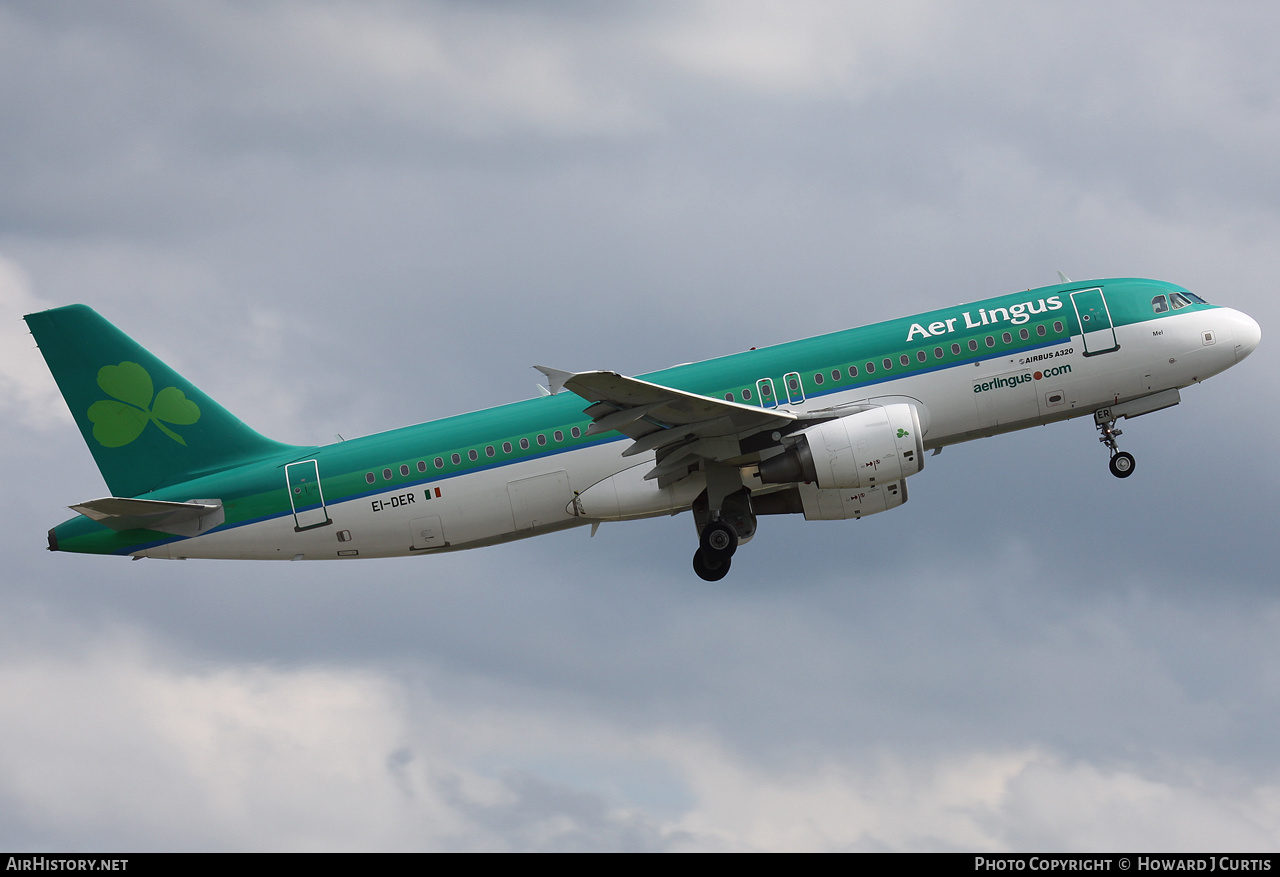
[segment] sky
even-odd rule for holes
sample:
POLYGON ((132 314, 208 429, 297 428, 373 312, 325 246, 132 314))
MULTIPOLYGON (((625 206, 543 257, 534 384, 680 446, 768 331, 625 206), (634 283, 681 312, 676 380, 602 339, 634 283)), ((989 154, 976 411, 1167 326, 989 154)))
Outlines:
POLYGON ((0 584, 0 845, 8 850, 653 850, 1276 851, 1280 845, 1280 595, 1277 591, 1277 244, 1280 237, 1280 8, 1268 3, 735 2, 62 2, 0 2, 0 515, 9 545, 0 584), (1057 270, 1075 279, 1137 275, 1171 281, 1259 320, 1264 341, 1244 364, 1184 393, 1181 406, 1120 424, 1137 472, 1114 480, 1089 418, 946 448, 912 479, 906 506, 859 522, 768 518, 721 583, 701 582, 689 568, 696 536, 688 514, 441 556, 335 564, 130 560, 45 552, 45 531, 106 489, 20 317, 75 301, 91 305, 259 431, 289 443, 324 443, 535 396, 536 364, 637 373, 1057 282, 1057 270))

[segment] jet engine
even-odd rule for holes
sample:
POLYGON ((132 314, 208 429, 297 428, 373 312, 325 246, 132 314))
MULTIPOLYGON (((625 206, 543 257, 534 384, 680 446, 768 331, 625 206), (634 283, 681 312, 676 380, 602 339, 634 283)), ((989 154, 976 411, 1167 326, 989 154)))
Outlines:
POLYGON ((917 407, 908 403, 892 403, 821 423, 803 430, 790 440, 789 445, 782 453, 761 461, 759 468, 760 480, 765 483, 811 483, 823 490, 874 487, 900 481, 920 471, 924 465, 923 432, 917 407))

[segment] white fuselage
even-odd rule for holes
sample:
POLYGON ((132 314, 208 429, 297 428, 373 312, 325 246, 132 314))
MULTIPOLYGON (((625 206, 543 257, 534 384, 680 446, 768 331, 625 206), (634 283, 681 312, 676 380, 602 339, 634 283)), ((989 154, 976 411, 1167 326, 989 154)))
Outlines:
MULTIPOLYGON (((407 556, 488 545, 595 522, 675 513, 686 510, 706 485, 697 472, 663 494, 641 475, 654 465, 654 452, 622 458, 628 440, 621 435, 615 440, 437 480, 425 487, 400 488, 328 504, 329 526, 299 529, 293 515, 284 515, 138 551, 139 556, 270 559, 407 556), (575 503, 575 497, 616 476, 608 488, 608 502, 575 503)), ((931 448, 1092 413, 1099 408, 1191 385, 1229 368, 1252 349, 1237 350, 1256 323, 1231 308, 1213 308, 1115 328, 1118 350, 1086 356, 1080 336, 1026 354, 991 358, 879 383, 872 388, 850 387, 780 408, 800 412, 875 400, 904 399, 914 402, 925 421, 925 446, 931 448)))

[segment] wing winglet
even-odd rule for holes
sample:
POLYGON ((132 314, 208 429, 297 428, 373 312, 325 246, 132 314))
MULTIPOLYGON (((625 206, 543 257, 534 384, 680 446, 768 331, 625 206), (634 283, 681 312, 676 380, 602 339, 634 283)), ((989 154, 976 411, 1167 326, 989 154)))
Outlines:
POLYGON ((546 366, 536 365, 533 367, 547 377, 549 383, 550 395, 555 395, 563 388, 566 382, 576 376, 577 373, 561 370, 546 366))

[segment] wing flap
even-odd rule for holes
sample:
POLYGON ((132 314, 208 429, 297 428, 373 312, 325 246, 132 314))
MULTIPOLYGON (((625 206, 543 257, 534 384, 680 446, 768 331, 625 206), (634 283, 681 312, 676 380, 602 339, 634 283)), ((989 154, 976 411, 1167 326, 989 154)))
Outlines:
POLYGON ((792 413, 723 400, 659 385, 607 371, 593 371, 573 374, 561 384, 593 405, 586 410, 593 418, 593 430, 598 433, 614 429, 636 440, 645 440, 650 450, 666 443, 652 437, 657 430, 673 430, 672 442, 692 434, 700 436, 746 436, 763 430, 787 427, 798 418, 792 413), (602 403, 613 409, 607 412, 599 407, 602 403))
POLYGON ((566 388, 590 403, 584 411, 593 421, 586 434, 594 436, 614 430, 634 440, 621 454, 626 457, 654 451, 656 465, 643 477, 656 481, 663 488, 685 477, 695 467, 741 459, 740 441, 763 431, 790 430, 799 418, 790 412, 747 405, 680 390, 607 371, 569 372, 538 366, 555 389, 566 388))

